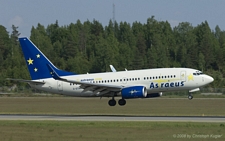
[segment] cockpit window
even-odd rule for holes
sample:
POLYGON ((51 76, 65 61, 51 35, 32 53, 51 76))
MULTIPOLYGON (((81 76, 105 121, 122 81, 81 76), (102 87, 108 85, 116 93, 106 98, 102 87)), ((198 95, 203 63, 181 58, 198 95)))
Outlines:
POLYGON ((204 74, 200 71, 195 71, 197 72, 192 74, 194 75, 200 75, 204 74))

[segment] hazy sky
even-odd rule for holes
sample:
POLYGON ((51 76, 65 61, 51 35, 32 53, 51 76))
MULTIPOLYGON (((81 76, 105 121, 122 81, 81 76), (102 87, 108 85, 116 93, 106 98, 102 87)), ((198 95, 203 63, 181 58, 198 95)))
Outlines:
POLYGON ((218 24, 221 30, 225 30, 225 0, 0 0, 0 25, 6 26, 7 31, 11 33, 11 28, 12 24, 20 27, 18 29, 22 36, 30 36, 30 31, 32 26, 36 27, 38 23, 39 23, 47 27, 47 25, 54 23, 57 19, 60 26, 67 25, 71 23, 75 23, 78 19, 82 22, 89 20, 89 21, 98 20, 104 27, 108 24, 110 19, 112 19, 113 15, 113 2, 115 5, 115 18, 118 23, 121 21, 125 21, 129 23, 133 23, 134 21, 138 21, 142 23, 146 23, 147 19, 152 16, 155 16, 155 19, 161 21, 168 21, 171 25, 173 27, 177 25, 181 22, 188 22, 195 26, 206 20, 209 24, 213 31, 218 24))

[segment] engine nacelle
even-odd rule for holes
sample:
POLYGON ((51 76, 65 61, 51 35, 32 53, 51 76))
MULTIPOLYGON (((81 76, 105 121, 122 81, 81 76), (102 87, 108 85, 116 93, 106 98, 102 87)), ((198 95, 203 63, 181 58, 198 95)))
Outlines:
POLYGON ((145 98, 150 98, 161 97, 162 96, 162 92, 158 93, 154 93, 148 94, 147 95, 145 98))
POLYGON ((122 98, 126 99, 135 98, 145 98, 147 96, 147 92, 146 87, 142 86, 130 86, 132 87, 127 87, 123 88, 121 92, 122 98))

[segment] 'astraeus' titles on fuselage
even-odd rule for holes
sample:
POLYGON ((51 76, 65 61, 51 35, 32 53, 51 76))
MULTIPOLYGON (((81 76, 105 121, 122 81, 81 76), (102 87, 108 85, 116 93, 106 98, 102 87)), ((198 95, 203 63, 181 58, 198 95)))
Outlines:
POLYGON ((184 81, 180 81, 182 82, 173 82, 161 83, 157 83, 151 82, 150 85, 150 89, 157 88, 167 88, 172 87, 170 88, 175 87, 183 87, 184 85, 184 81))
POLYGON ((90 79, 82 79, 79 81, 84 82, 94 81, 94 79, 92 78, 90 79))

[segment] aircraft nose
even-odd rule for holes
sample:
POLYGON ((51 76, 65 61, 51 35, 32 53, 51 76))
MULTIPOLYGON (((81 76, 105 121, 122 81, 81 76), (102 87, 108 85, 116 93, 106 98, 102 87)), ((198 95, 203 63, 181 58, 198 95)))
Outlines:
POLYGON ((210 83, 214 81, 214 78, 210 76, 207 75, 206 78, 207 82, 210 83))

